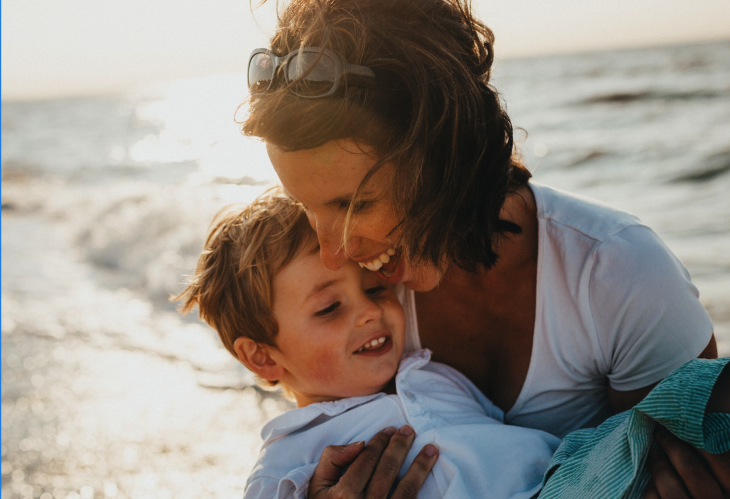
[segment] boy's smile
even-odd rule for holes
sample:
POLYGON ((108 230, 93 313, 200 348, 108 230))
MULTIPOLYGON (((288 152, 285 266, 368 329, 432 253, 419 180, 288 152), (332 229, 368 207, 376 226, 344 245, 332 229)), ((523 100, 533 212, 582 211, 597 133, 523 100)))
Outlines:
POLYGON ((327 269, 320 260, 316 242, 307 247, 275 276, 273 283, 274 302, 273 311, 278 327, 278 333, 275 339, 277 347, 270 349, 269 356, 283 369, 280 381, 289 387, 294 394, 300 407, 316 402, 373 394, 382 390, 395 375, 403 351, 405 322, 403 310, 393 290, 374 273, 361 268, 351 260, 337 270, 327 269))

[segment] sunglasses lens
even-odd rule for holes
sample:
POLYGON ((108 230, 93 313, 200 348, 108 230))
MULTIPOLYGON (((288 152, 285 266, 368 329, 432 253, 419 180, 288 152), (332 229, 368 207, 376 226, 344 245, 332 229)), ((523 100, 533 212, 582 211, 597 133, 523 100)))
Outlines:
POLYGON ((330 57, 326 55, 317 53, 302 53, 293 57, 287 65, 287 80, 292 83, 291 91, 297 95, 304 96, 319 96, 324 95, 331 91, 337 78, 337 66, 335 61, 330 57))
POLYGON ((248 73, 248 82, 249 90, 252 94, 264 92, 270 87, 274 74, 274 64, 272 59, 267 53, 260 53, 253 55, 249 62, 248 73))

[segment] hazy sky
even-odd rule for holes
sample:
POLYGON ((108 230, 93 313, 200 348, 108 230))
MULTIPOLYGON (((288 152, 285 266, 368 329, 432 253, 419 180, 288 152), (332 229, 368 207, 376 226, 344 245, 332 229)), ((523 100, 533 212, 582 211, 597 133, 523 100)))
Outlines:
MULTIPOLYGON (((264 29, 255 24, 246 0, 4 0, 0 3, 2 10, 2 98, 26 98, 108 92, 128 89, 155 81, 198 75, 243 71, 250 49, 265 45, 273 17, 269 5, 255 14, 264 29)), ((474 0, 475 8, 496 34, 496 55, 501 58, 549 53, 690 42, 730 38, 730 0, 484 0, 474 0)))

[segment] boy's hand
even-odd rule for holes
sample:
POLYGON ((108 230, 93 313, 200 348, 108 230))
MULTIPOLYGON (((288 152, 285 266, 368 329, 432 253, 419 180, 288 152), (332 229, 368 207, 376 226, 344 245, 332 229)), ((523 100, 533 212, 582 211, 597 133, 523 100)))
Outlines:
POLYGON ((352 499, 356 498, 377 499, 414 499, 438 457, 438 449, 432 444, 425 446, 414 460, 408 471, 395 488, 392 495, 388 495, 415 438, 415 433, 411 427, 406 425, 400 429, 388 428, 375 435, 369 443, 359 442, 344 446, 328 446, 324 451, 309 485, 308 499, 352 499))

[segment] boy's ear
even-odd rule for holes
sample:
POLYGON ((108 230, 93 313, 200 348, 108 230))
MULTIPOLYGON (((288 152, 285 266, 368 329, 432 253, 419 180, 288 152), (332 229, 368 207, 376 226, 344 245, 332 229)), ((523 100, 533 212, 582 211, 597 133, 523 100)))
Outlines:
POLYGON ((269 354, 269 346, 260 344, 247 337, 239 337, 234 342, 234 349, 239 359, 248 369, 262 378, 269 381, 277 381, 281 379, 284 373, 284 368, 275 361, 269 354))

